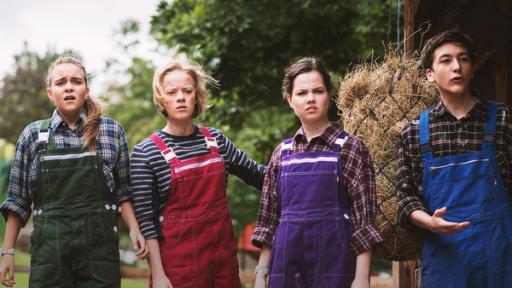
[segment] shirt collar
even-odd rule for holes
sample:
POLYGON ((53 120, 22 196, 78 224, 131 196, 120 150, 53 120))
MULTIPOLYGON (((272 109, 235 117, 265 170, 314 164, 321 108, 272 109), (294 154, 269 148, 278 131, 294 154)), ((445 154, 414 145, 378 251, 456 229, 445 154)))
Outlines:
MULTIPOLYGON (((55 132, 58 127, 66 125, 65 121, 63 119, 59 113, 57 109, 56 108, 53 112, 52 117, 50 124, 50 128, 52 132, 55 132)), ((84 110, 82 110, 76 122, 76 127, 80 127, 87 119, 87 115, 84 108, 84 110)))
MULTIPOLYGON (((478 99, 478 100, 471 110, 468 112, 468 116, 465 118, 473 118, 486 120, 487 118, 487 110, 486 101, 478 99)), ((440 99, 437 104, 433 107, 430 109, 430 113, 434 119, 435 118, 446 116, 452 118, 454 118, 444 105, 440 99)))
MULTIPOLYGON (((331 122, 331 124, 319 135, 313 138, 312 139, 312 140, 318 138, 326 144, 331 147, 333 147, 334 146, 338 135, 342 130, 342 128, 340 124, 335 122, 331 122)), ((301 143, 306 143, 307 139, 305 135, 302 127, 300 127, 296 132, 293 138, 293 140, 294 144, 301 143)))

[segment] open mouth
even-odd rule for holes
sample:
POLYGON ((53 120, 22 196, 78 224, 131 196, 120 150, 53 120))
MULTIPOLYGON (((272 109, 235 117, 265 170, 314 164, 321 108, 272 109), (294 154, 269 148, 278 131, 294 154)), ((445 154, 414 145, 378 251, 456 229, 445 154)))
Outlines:
POLYGON ((456 76, 457 77, 453 77, 451 80, 455 82, 461 82, 465 79, 461 76, 456 76))
POLYGON ((68 95, 64 97, 64 101, 71 101, 76 99, 76 97, 72 95, 68 95))

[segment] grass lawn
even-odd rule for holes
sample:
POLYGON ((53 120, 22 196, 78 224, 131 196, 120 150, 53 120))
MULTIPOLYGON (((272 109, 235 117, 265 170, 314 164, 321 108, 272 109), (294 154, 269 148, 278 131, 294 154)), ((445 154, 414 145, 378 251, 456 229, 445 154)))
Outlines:
MULTIPOLYGON (((129 279, 122 279, 121 286, 123 288, 148 288, 148 280, 146 279, 137 280, 129 279)), ((30 255, 27 253, 17 249, 15 257, 15 262, 16 266, 21 266, 30 267, 30 255)), ((29 274, 20 272, 15 273, 16 288, 28 288, 28 284, 29 274)))
MULTIPOLYGON (((121 287, 124 288, 146 288, 148 287, 147 280, 145 279, 141 280, 123 279, 122 278, 121 287)), ((29 274, 27 273, 15 273, 15 279, 16 283, 14 287, 19 288, 28 288, 28 284, 29 274)))

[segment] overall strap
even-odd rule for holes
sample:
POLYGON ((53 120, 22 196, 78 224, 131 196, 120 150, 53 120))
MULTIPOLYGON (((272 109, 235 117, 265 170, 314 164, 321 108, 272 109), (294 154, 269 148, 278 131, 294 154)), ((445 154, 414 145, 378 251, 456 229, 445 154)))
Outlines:
POLYGON ((150 138, 156 144, 160 151, 166 162, 169 163, 173 160, 177 160, 176 154, 173 152, 171 148, 167 146, 161 138, 155 133, 153 133, 150 138))
POLYGON ((422 153, 424 161, 425 160, 429 160, 433 158, 432 148, 431 148, 429 136, 429 113, 428 109, 425 109, 420 115, 420 121, 419 138, 420 152, 422 153))
POLYGON ((284 157, 291 155, 293 148, 293 138, 290 138, 286 139, 282 142, 280 150, 281 150, 281 159, 284 157))
POLYGON ((206 143, 211 153, 218 154, 218 145, 216 140, 211 134, 207 128, 202 126, 199 126, 199 129, 204 136, 205 136, 206 143))
POLYGON ((56 147, 55 143, 51 137, 50 138, 51 131, 49 128, 51 122, 51 118, 46 119, 42 120, 40 128, 38 135, 38 146, 41 145, 45 150, 52 149, 56 149, 56 147))
POLYGON ((337 137, 337 138, 335 141, 334 150, 336 153, 340 153, 344 145, 348 138, 348 134, 344 131, 342 131, 337 137))
POLYGON ((494 101, 488 101, 487 104, 488 119, 486 125, 484 133, 484 135, 482 143, 482 151, 494 151, 494 140, 496 132, 496 116, 498 103, 494 101))

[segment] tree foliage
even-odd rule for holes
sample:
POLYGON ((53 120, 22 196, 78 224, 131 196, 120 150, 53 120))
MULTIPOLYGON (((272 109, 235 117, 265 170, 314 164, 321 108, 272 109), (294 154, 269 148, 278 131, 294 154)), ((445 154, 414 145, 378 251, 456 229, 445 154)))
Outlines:
MULTIPOLYGON (((46 93, 46 77, 48 68, 51 63, 62 54, 49 50, 45 54, 41 55, 28 49, 25 42, 25 47, 21 53, 14 56, 15 63, 13 71, 4 76, 0 90, 0 138, 3 138, 12 143, 15 143, 20 133, 27 124, 33 121, 49 117, 54 108, 46 93)), ((65 54, 72 54, 71 51, 66 51, 65 54)))

